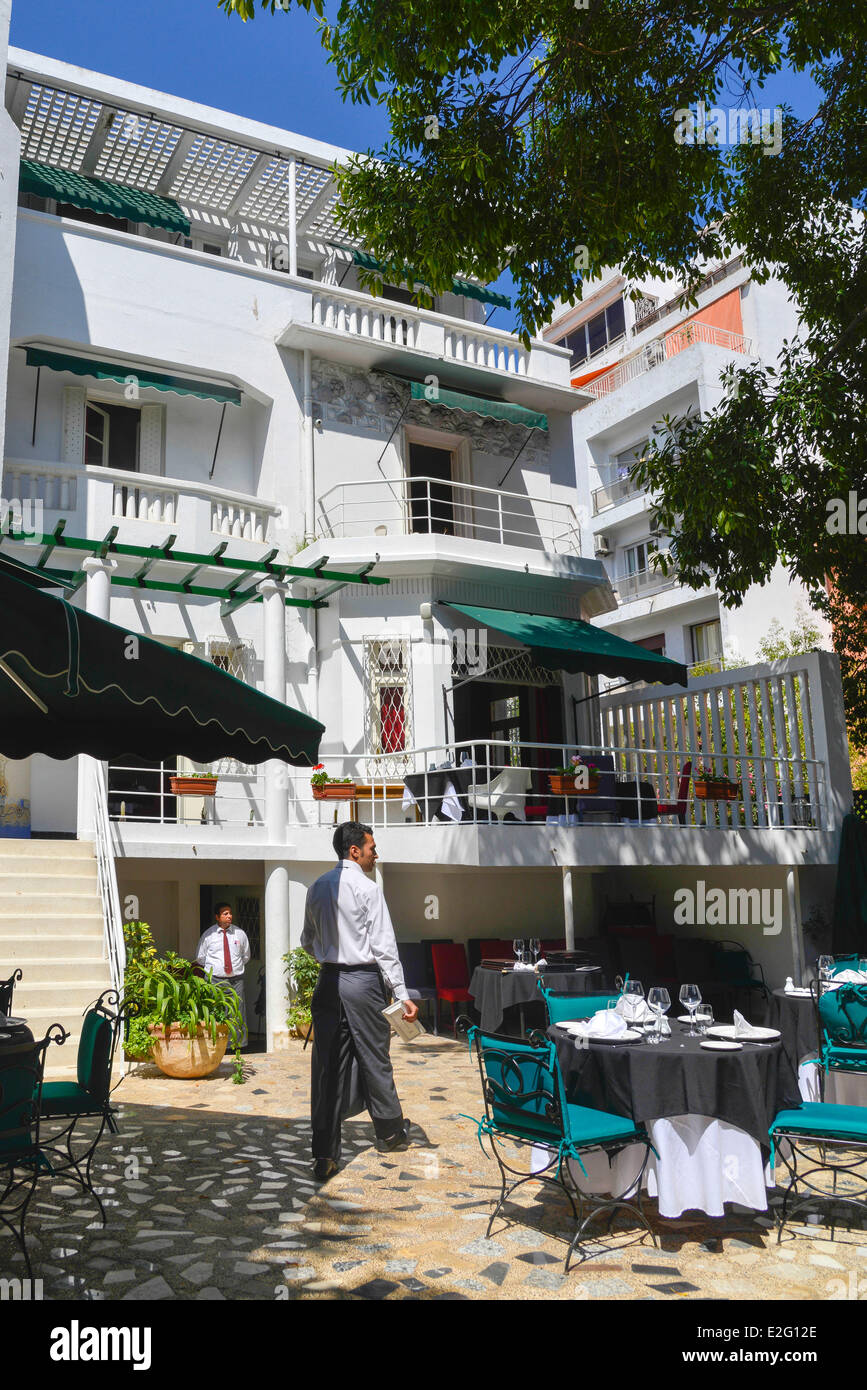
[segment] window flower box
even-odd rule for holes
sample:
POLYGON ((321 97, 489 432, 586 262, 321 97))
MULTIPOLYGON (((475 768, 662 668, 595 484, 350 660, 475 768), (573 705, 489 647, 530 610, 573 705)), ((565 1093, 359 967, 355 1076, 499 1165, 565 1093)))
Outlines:
POLYGON ((179 775, 170 777, 170 786, 172 794, 179 796, 185 795, 200 796, 212 796, 216 794, 218 780, 217 776, 203 776, 179 775))
POLYGON ((314 784, 312 788, 314 800, 328 800, 351 801, 356 798, 356 784, 352 782, 329 782, 320 784, 314 784))

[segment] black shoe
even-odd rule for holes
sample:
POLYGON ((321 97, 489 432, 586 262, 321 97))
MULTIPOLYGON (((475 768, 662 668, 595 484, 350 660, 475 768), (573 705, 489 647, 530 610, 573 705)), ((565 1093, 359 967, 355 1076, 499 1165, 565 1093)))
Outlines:
POLYGON ((393 1152, 404 1151, 408 1149, 410 1145, 409 1136, 409 1121, 405 1121, 401 1129, 397 1134, 389 1138, 380 1138, 377 1143, 377 1147, 380 1152, 393 1152))
POLYGON ((314 1159, 313 1170, 315 1181, 323 1182, 327 1181, 335 1175, 339 1169, 339 1165, 334 1159, 327 1158, 314 1159))

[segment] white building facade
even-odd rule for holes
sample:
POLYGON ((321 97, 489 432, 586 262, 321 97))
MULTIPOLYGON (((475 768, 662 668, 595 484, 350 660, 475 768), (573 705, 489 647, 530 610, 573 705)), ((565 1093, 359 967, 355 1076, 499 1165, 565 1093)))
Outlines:
MULTIPOLYGON (((264 971, 264 1026, 271 1045, 285 1028, 284 954, 300 940, 306 887, 333 862, 333 824, 351 813, 375 825, 383 879, 400 939, 594 935, 604 900, 628 890, 656 895, 663 929, 684 875, 737 876, 785 888, 786 928, 757 942, 781 980, 802 957, 800 894, 824 900, 850 787, 835 660, 812 657, 742 675, 724 723, 712 677, 686 693, 647 688, 620 717, 600 710, 593 678, 553 671, 502 629, 467 619, 453 604, 611 625, 631 638, 664 630, 669 657, 691 660, 663 623, 664 591, 645 614, 619 608, 593 543, 608 507, 581 526, 592 500, 581 449, 621 453, 659 415, 658 395, 636 404, 654 372, 600 398, 572 386, 572 348, 513 337, 484 323, 495 297, 466 281, 422 310, 402 284, 373 297, 357 278, 368 257, 343 234, 331 170, 348 152, 34 54, 10 50, 5 106, 21 140, 20 192, 11 286, 8 406, 0 494, 18 507, 0 542, 0 553, 81 579, 75 602, 116 623, 199 655, 325 724, 321 756, 329 775, 352 779, 344 802, 315 799, 308 770, 220 763, 215 797, 175 795, 170 778, 192 767, 180 755, 156 765, 137 758, 135 742, 106 769, 105 791, 90 759, 6 761, 2 828, 23 838, 91 841, 114 861, 123 916, 150 921, 159 946, 190 955, 217 899, 230 899, 254 946, 247 987, 252 1001, 264 971), (736 812, 699 809, 634 825, 576 821, 576 805, 548 794, 550 773, 576 750, 609 750, 616 772, 650 781, 660 802, 673 799, 687 757, 742 755, 743 800, 736 812), (436 820, 406 794, 407 778, 472 757, 478 786, 508 771, 516 788, 518 820, 488 820, 465 792, 463 821, 436 820), (810 727, 805 741, 748 744, 777 703, 810 727)), ((701 340, 676 356, 672 400, 707 405, 724 351, 701 340)), ((678 595, 680 630, 720 620, 714 595, 678 595)), ((646 499, 616 497, 611 507, 626 538, 646 534, 646 499)))

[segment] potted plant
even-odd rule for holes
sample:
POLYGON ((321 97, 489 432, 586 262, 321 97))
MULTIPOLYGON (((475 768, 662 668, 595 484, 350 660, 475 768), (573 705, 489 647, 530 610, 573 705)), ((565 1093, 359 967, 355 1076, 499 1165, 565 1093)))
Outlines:
POLYGON ((209 773, 198 772, 170 775, 170 786, 172 794, 180 795, 213 796, 216 792, 218 781, 218 777, 209 773))
POLYGON ((703 766, 699 765, 696 770, 693 777, 693 782, 696 796, 700 799, 727 800, 737 799, 739 792, 739 784, 725 775, 715 772, 712 765, 703 766))
POLYGON ((319 963, 299 946, 283 956, 288 988, 291 1002, 287 1018, 289 1029, 293 1036, 305 1038, 312 1035, 311 1023, 312 1019, 311 1004, 320 969, 319 963))
POLYGON ((354 800, 356 792, 356 784, 352 778, 333 778, 328 775, 323 764, 320 763, 313 768, 311 779, 314 800, 354 800))
POLYGON ((598 791, 599 779, 599 769, 597 764, 584 760, 577 754, 571 757, 569 765, 554 769, 549 775, 549 787, 553 795, 573 796, 578 795, 593 795, 598 791))
POLYGON ((235 1050, 236 1074, 241 1070, 240 1045, 243 1027, 238 998, 231 990, 222 988, 210 978, 195 974, 191 963, 170 952, 163 961, 157 961, 153 967, 143 967, 142 1004, 151 1021, 147 1026, 152 1042, 152 1058, 165 1075, 180 1078, 196 1078, 209 1075, 220 1065, 230 1039, 235 1050))
POLYGON ((131 1006, 131 1015, 127 1018, 124 1040, 124 1056, 126 1061, 137 1062, 150 1061, 152 1054, 152 1039, 148 1031, 148 1024, 157 1020, 148 1015, 144 1007, 143 996, 145 972, 157 963, 158 955, 149 924, 138 919, 123 923, 123 933, 126 952, 126 963, 124 975, 124 1002, 131 1006))

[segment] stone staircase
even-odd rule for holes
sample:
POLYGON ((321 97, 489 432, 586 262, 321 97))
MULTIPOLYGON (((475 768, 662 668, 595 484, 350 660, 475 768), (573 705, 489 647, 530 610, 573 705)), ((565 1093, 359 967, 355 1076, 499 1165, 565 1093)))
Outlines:
POLYGON ((111 985, 110 967, 103 950, 103 919, 93 844, 84 841, 0 839, 0 979, 6 979, 18 967, 24 976, 14 991, 13 1014, 26 1017, 35 1038, 43 1037, 49 1025, 58 1021, 71 1035, 62 1047, 50 1046, 46 1056, 46 1075, 58 1080, 74 1077, 82 1016, 87 1006, 111 985))

